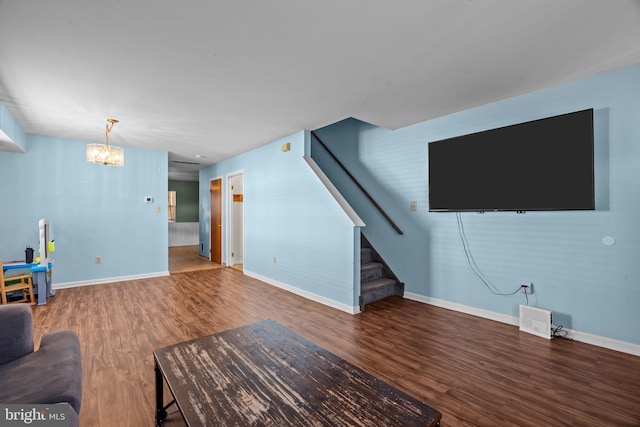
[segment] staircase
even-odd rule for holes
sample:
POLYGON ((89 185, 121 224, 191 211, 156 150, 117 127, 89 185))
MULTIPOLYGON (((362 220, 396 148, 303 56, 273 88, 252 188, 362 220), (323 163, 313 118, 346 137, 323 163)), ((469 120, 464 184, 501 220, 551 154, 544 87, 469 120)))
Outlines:
POLYGON ((360 311, 363 312, 366 304, 386 298, 390 296, 398 296, 402 297, 404 294, 404 283, 400 282, 387 265, 363 235, 361 237, 361 290, 359 300, 360 311))

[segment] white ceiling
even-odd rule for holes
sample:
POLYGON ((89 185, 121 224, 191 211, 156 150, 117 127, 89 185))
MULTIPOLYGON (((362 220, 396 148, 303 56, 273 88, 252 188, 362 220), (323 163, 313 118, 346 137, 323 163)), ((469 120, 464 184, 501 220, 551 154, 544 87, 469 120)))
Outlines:
POLYGON ((170 176, 179 177, 180 171, 196 170, 199 166, 175 164, 172 160, 211 164, 304 129, 316 129, 350 116, 391 129, 640 62, 640 1, 636 0, 397 0, 223 0, 178 1, 172 0, 0 0, 0 98, 26 132, 103 143, 107 117, 120 119, 110 136, 110 143, 169 151, 170 155, 170 176))

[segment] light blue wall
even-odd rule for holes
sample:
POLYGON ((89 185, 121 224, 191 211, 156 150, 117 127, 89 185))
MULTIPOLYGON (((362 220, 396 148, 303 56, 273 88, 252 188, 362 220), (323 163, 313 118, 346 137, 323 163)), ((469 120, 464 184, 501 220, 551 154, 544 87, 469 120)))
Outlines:
MULTIPOLYGON (((309 132, 300 132, 215 165, 200 172, 200 199, 204 209, 200 219, 200 229, 201 255, 209 256, 210 199, 209 188, 211 179, 223 177, 223 212, 227 210, 227 174, 239 171, 244 172, 244 270, 299 289, 350 307, 358 306, 354 290, 354 226, 303 160, 305 140, 309 132), (291 151, 281 152, 281 143, 291 143, 291 151)), ((224 259, 227 253, 226 243, 223 247, 224 259)), ((226 231, 226 220, 222 226, 226 231)))
POLYGON ((38 248, 38 219, 47 218, 51 225, 51 237, 55 242, 53 284, 81 284, 81 282, 129 276, 166 273, 168 269, 168 240, 167 205, 168 160, 166 152, 125 147, 126 164, 122 169, 86 163, 86 142, 27 134, 28 150, 25 154, 0 152, 0 181, 2 185, 2 199, 0 213, 0 259, 9 260, 24 259, 24 250, 27 245, 38 248), (145 203, 145 196, 153 196, 154 202, 150 204, 145 203), (102 265, 95 264, 95 256, 102 256, 102 265))
POLYGON ((462 214, 466 234, 477 265, 493 284, 505 292, 512 292, 523 281, 533 281, 535 294, 530 297, 530 303, 553 311, 554 323, 576 330, 640 345, 639 310, 640 288, 640 64, 608 73, 450 115, 393 131, 350 119, 320 130, 318 134, 384 207, 406 234, 398 236, 326 158, 321 149, 313 144, 313 156, 327 172, 367 224, 364 233, 405 283, 408 292, 505 314, 517 316, 518 304, 525 302, 521 294, 512 297, 494 296, 473 275, 464 254, 454 213, 428 213, 427 142, 587 108, 595 109, 596 211, 550 212, 462 214), (601 242, 604 236, 614 236, 616 244, 608 247, 601 242), (418 210, 412 213, 409 208, 411 201, 417 201, 418 210))
POLYGON ((24 153, 27 149, 26 142, 26 134, 9 111, 4 104, 0 100, 0 128, 24 153))

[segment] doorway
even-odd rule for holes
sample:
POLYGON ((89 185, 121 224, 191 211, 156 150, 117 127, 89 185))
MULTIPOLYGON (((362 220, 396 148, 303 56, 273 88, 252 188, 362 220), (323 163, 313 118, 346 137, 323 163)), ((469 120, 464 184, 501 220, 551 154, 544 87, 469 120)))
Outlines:
POLYGON ((216 263, 222 264, 222 178, 217 178, 210 182, 211 215, 210 234, 210 260, 216 263))
POLYGON ((228 195, 228 234, 228 246, 227 261, 229 266, 241 270, 243 269, 244 257, 244 234, 243 230, 244 226, 243 220, 244 214, 244 193, 243 172, 237 172, 227 176, 227 180, 229 188, 228 195))

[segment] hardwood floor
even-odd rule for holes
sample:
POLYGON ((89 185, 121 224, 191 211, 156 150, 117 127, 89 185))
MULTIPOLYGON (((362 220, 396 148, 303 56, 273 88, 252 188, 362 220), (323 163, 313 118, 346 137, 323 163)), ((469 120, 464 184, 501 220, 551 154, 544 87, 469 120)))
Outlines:
POLYGON ((169 270, 171 274, 195 271, 209 270, 224 267, 221 265, 210 261, 203 257, 199 256, 198 247, 197 245, 191 245, 187 246, 181 246, 169 247, 169 270))
MULTIPOLYGON (((80 420, 81 426, 151 426, 154 418, 154 388, 153 349, 270 318, 359 367, 423 401, 443 413, 442 426, 636 426, 640 425, 640 357, 562 339, 547 340, 520 332, 515 327, 395 297, 368 305, 364 314, 352 315, 318 304, 248 277, 231 267, 212 270, 177 274, 164 277, 59 290, 45 305, 33 307, 36 343, 45 332, 68 328, 78 332, 83 354, 83 398, 80 420)), ((166 425, 182 425, 180 414, 173 414, 166 425)))

